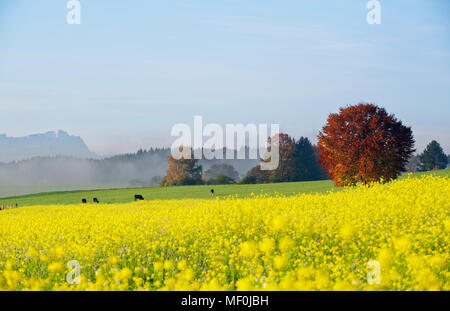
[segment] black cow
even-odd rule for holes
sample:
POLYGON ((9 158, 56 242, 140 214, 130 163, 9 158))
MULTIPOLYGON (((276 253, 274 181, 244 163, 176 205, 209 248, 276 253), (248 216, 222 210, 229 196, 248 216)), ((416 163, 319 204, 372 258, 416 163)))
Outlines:
POLYGON ((87 201, 84 197, 82 200, 82 204, 86 204, 87 202, 87 201))
POLYGON ((93 198, 93 203, 97 203, 98 205, 99 201, 97 198, 96 198, 93 198))
POLYGON ((215 191, 213 190, 215 189, 212 189, 210 190, 211 196, 214 196, 215 191))
POLYGON ((135 201, 141 200, 144 200, 144 197, 141 195, 137 194, 136 193, 134 197, 135 201))

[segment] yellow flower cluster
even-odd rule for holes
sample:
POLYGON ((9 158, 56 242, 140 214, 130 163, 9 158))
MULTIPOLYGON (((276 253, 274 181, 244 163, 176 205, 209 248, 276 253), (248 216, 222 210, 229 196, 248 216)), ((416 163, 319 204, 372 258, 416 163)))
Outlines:
POLYGON ((418 179, 411 178, 382 185, 361 186, 335 193, 290 196, 254 196, 248 199, 230 198, 211 200, 182 200, 152 201, 115 205, 36 206, 0 211, 0 289, 7 290, 450 290, 449 280, 450 182, 448 178, 425 176, 418 179), (80 265, 70 265, 74 261, 80 265))

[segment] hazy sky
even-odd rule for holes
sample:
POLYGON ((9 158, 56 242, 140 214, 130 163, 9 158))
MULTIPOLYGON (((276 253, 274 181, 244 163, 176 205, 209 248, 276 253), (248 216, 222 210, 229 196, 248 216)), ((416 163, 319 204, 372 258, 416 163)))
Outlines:
POLYGON ((93 151, 103 155, 171 144, 170 129, 176 123, 193 123, 193 115, 202 115, 205 123, 280 123, 281 130, 296 137, 307 136, 313 140, 330 112, 336 112, 339 107, 365 101, 381 105, 413 129, 419 151, 432 139, 437 139, 450 154, 450 2, 446 0, 379 0, 382 6, 382 25, 367 25, 367 0, 326 1, 248 0, 143 1, 81 0, 82 25, 66 24, 67 0, 0 0, 0 133, 16 136, 61 129, 82 137, 93 151))

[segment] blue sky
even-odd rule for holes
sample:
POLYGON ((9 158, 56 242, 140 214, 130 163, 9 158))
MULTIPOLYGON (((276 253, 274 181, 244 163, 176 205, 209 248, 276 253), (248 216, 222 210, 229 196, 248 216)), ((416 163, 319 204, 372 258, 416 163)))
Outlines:
POLYGON ((247 0, 144 1, 80 0, 82 7, 82 25, 66 24, 67 0, 0 0, 0 133, 16 136, 61 129, 83 137, 92 150, 101 154, 109 154, 171 144, 170 129, 176 123, 193 124, 193 115, 202 115, 205 123, 280 123, 281 130, 295 137, 306 136, 313 140, 331 112, 336 112, 339 107, 366 101, 381 105, 413 129, 420 152, 431 139, 437 139, 450 154, 450 2, 443 0, 379 0, 382 6, 382 25, 369 25, 366 21, 366 0, 327 1, 247 0))

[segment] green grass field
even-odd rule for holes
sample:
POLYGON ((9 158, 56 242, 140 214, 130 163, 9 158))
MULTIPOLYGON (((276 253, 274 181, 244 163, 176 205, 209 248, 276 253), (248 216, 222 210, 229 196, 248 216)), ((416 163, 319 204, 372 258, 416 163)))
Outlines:
POLYGON ((84 185, 40 185, 18 186, 8 186, 0 185, 0 198, 16 196, 21 196, 39 193, 50 192, 73 191, 99 189, 127 188, 125 185, 113 184, 94 184, 90 185, 86 184, 84 185))
MULTIPOLYGON (((342 189, 334 187, 332 181, 328 181, 301 182, 268 184, 246 185, 227 185, 205 186, 190 186, 159 188, 136 188, 120 189, 77 191, 52 192, 21 196, 0 199, 0 205, 13 205, 17 204, 21 206, 63 204, 75 204, 80 203, 82 198, 86 198, 90 203, 94 197, 99 199, 101 203, 109 204, 114 203, 126 203, 134 200, 134 194, 142 194, 146 200, 184 199, 188 198, 211 199, 210 191, 211 187, 215 189, 216 196, 223 197, 234 195, 241 197, 249 197, 252 193, 273 195, 278 193, 284 195, 292 195, 300 193, 324 193, 328 191, 338 191, 342 189)), ((444 177, 450 177, 450 169, 443 170, 424 173, 416 173, 412 176, 417 177, 424 174, 432 174, 444 177)), ((406 178, 405 174, 399 178, 406 178)))

